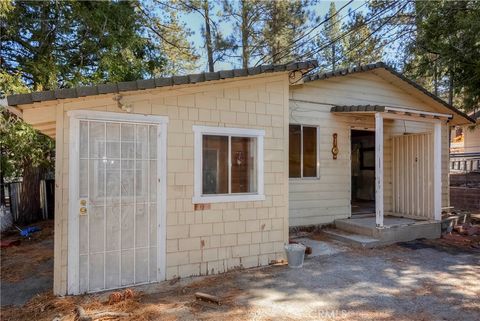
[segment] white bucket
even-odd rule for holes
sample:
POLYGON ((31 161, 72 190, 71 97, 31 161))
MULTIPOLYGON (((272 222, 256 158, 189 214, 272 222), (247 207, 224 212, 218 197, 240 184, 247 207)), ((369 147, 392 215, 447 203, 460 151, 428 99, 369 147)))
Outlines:
POLYGON ((305 252, 306 248, 304 245, 300 244, 289 244, 285 245, 285 250, 287 255, 288 265, 291 268, 301 268, 303 265, 305 252))

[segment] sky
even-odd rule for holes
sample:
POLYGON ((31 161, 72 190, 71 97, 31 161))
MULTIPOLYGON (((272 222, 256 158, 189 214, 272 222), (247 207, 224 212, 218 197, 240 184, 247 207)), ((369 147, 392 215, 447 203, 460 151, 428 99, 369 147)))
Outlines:
MULTIPOLYGON (((190 40, 194 45, 201 58, 197 72, 207 71, 206 53, 203 47, 203 42, 201 34, 201 28, 203 24, 203 17, 197 13, 192 13, 182 16, 181 18, 194 33, 190 36, 190 40)), ((331 1, 324 0, 320 0, 318 4, 314 8, 316 15, 323 18, 327 14, 331 1)), ((364 0, 355 0, 338 14, 342 18, 350 9, 352 10, 360 6, 359 12, 366 12, 366 6, 362 6, 366 1, 364 0)), ((215 64, 215 69, 217 70, 238 68, 241 67, 241 61, 235 62, 220 62, 215 64)), ((227 35, 232 33, 232 26, 227 23, 221 23, 219 26, 222 32, 227 35)), ((336 6, 337 10, 349 2, 346 0, 342 0, 340 1, 334 1, 336 6)), ((217 7, 212 12, 216 14, 222 9, 217 7)))

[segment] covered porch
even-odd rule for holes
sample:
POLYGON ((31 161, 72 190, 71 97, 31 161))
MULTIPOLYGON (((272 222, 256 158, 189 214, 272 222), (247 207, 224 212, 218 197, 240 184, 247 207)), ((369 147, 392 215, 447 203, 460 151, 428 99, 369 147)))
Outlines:
POLYGON ((449 114, 436 113, 420 110, 386 106, 370 105, 357 105, 353 106, 335 106, 331 108, 331 112, 339 115, 356 117, 363 116, 374 120, 375 151, 374 166, 374 189, 375 197, 374 206, 371 207, 372 213, 363 213, 359 215, 352 215, 347 219, 335 220, 336 233, 353 233, 366 237, 360 240, 366 244, 386 244, 402 241, 407 241, 419 238, 435 238, 440 236, 440 226, 442 207, 442 174, 442 146, 446 143, 442 139, 442 130, 446 128, 448 122, 453 116, 449 114), (407 132, 405 122, 411 124, 415 123, 416 131, 407 132), (400 127, 405 126, 405 131, 400 127))

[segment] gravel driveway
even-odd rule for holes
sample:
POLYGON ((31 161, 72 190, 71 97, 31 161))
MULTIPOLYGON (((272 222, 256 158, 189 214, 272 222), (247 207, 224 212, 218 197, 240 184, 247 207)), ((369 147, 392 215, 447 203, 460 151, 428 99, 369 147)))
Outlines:
POLYGON ((129 312, 130 316, 121 320, 344 320, 480 320, 480 251, 473 249, 465 249, 445 246, 439 241, 420 241, 374 249, 351 249, 335 241, 318 241, 314 257, 308 258, 302 269, 290 269, 284 265, 235 271, 215 276, 191 278, 134 288, 138 295, 131 299, 113 305, 108 304, 109 293, 62 298, 58 298, 48 295, 28 304, 24 308, 12 307, 2 312, 6 320, 21 320, 34 315, 36 320, 51 320, 56 316, 61 316, 64 321, 75 319, 73 312, 76 305, 81 305, 88 311, 103 310, 129 312), (218 296, 224 301, 220 307, 196 302, 193 294, 199 291, 218 296))

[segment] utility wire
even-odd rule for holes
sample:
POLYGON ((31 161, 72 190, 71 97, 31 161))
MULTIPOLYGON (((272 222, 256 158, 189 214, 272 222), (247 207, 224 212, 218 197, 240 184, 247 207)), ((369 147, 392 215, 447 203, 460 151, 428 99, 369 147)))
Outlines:
MULTIPOLYGON (((372 16, 365 20, 363 24, 360 25, 345 32, 331 41, 317 49, 311 51, 304 54, 299 57, 300 61, 306 57, 311 57, 316 54, 317 54, 324 49, 330 46, 334 43, 344 38, 351 33, 366 25, 378 16, 379 16, 395 6, 397 4, 394 2, 388 6, 372 16)), ((411 2, 411 0, 408 0, 407 3, 411 2)), ((384 24, 380 25, 383 26, 384 24)))
MULTIPOLYGON (((282 52, 288 50, 288 52, 279 58, 277 59, 280 60, 286 57, 302 46, 309 43, 320 35, 321 31, 319 31, 312 36, 305 40, 304 42, 293 47, 288 47, 282 50, 282 52)), ((344 18, 349 16, 354 13, 362 7, 366 5, 369 2, 365 2, 356 8, 350 11, 339 19, 339 20, 324 30, 330 30, 335 25, 341 22, 344 18)))
MULTIPOLYGON (((290 46, 291 46, 302 40, 302 39, 306 37, 322 25, 332 19, 341 11, 353 2, 355 0, 351 0, 348 2, 334 13, 333 15, 327 17, 322 21, 316 25, 310 30, 305 34, 293 41, 290 46)), ((256 62, 255 67, 264 62, 268 58, 268 54, 265 54, 256 62)), ((277 56, 283 53, 284 51, 289 49, 289 47, 288 47, 281 50, 277 53, 272 56, 272 60, 275 60, 276 56, 277 56)))

